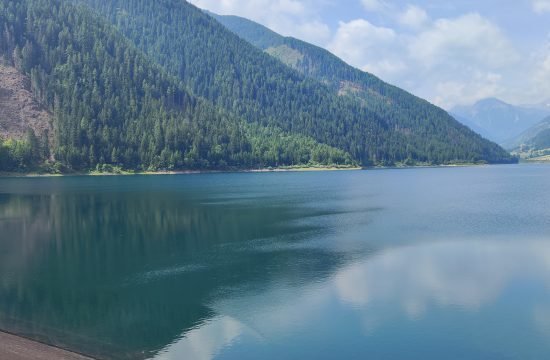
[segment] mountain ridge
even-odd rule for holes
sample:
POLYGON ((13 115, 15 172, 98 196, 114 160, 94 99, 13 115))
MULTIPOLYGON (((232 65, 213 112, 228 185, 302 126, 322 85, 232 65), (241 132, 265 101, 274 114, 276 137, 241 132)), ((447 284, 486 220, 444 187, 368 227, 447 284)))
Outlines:
MULTIPOLYGON (((238 118, 218 109, 208 102, 189 93, 178 81, 149 59, 127 39, 88 7, 57 0, 24 0, 15 2, 3 0, 0 4, 0 27, 8 29, 1 34, 0 51, 5 62, 14 64, 18 70, 30 78, 34 96, 54 117, 54 156, 62 165, 77 170, 101 168, 105 165, 144 170, 243 167, 257 167, 313 163, 313 157, 322 164, 346 164, 352 162, 348 154, 303 136, 287 134, 273 127, 262 129, 251 127, 238 118)), ((19 144, 6 143, 0 150, 8 158, 17 155, 19 144)), ((5 169, 12 170, 14 161, 6 161, 5 169)))
MULTIPOLYGON (((189 3, 176 0, 153 2, 142 0, 19 0, 0 0, 0 55, 5 62, 30 79, 32 95, 53 116, 52 155, 59 166, 82 171, 112 167, 145 170, 250 168, 315 164, 361 166, 408 164, 494 163, 511 162, 515 159, 496 145, 483 139, 449 117, 443 110, 387 84, 381 89, 389 92, 390 105, 374 96, 366 106, 364 99, 339 95, 342 89, 334 89, 330 84, 302 74, 253 46, 189 3)), ((6 170, 4 158, 14 160, 23 148, 28 154, 28 164, 19 163, 18 168, 24 169, 45 159, 31 135, 28 140, 0 142, 0 171, 6 170)))
POLYGON ((521 133, 537 123, 550 114, 550 108, 546 109, 545 108, 522 106, 516 106, 495 98, 488 98, 480 100, 469 106, 457 106, 451 109, 450 113, 455 114, 456 118, 463 121, 466 125, 474 127, 478 129, 482 135, 502 145, 506 145, 521 133))
POLYGON ((515 160, 498 146, 484 140, 453 119, 444 111, 395 87, 385 84, 383 90, 397 92, 392 101, 399 103, 400 108, 384 105, 382 100, 367 107, 356 99, 340 96, 329 86, 290 69, 233 33, 201 10, 186 2, 166 0, 162 5, 136 0, 81 0, 104 15, 140 48, 175 76, 179 77, 195 93, 237 114, 249 122, 272 122, 286 131, 308 135, 321 142, 346 150, 363 165, 389 165, 412 159, 421 162, 440 164, 465 161, 511 162, 515 160), (400 95, 415 101, 401 101, 400 95), (281 107, 286 107, 286 111, 281 113, 281 107))
POLYGON ((550 155, 550 116, 549 116, 525 131, 518 136, 505 143, 506 148, 524 158, 529 158, 550 155))

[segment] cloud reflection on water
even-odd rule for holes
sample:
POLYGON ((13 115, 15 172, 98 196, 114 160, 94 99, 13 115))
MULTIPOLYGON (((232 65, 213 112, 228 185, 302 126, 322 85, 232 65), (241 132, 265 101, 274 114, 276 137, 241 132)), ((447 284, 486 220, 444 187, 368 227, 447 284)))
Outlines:
MULTIPOLYGON (((331 312, 342 313, 349 311, 356 312, 356 320, 365 331, 364 336, 371 335, 388 322, 399 322, 391 326, 398 326, 403 322, 417 322, 436 310, 471 312, 482 312, 507 295, 507 290, 520 281, 534 282, 544 288, 545 293, 550 292, 550 244, 543 241, 531 241, 527 243, 497 240, 480 242, 473 241, 430 243, 387 249, 373 256, 344 267, 331 278, 322 283, 311 284, 296 288, 279 284, 259 294, 243 294, 218 300, 211 305, 220 317, 183 335, 178 344, 169 346, 169 354, 189 354, 188 349, 201 349, 201 359, 213 358, 231 344, 238 347, 239 341, 257 341, 261 338, 268 342, 276 341, 282 337, 297 336, 301 333, 318 331, 311 325, 331 312), (239 338, 245 328, 262 336, 239 338), (219 337, 220 329, 240 329, 230 336, 225 334, 219 337)), ((547 306, 534 304, 523 304, 532 308, 534 331, 545 332, 550 336, 550 312, 547 306)))

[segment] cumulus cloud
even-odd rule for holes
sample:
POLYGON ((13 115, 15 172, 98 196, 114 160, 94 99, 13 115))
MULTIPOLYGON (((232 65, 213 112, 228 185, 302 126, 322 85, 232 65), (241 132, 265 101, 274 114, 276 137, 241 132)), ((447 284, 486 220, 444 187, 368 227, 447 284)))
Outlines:
POLYGON ((492 97, 498 97, 505 94, 501 94, 502 80, 502 75, 497 73, 475 71, 463 79, 459 79, 460 73, 456 78, 443 80, 433 84, 435 91, 431 101, 445 108, 450 108, 457 104, 470 104, 476 102, 477 100, 492 97))
POLYGON ((497 67, 517 61, 519 55, 498 27, 478 14, 469 14, 453 19, 438 19, 431 28, 417 35, 410 44, 409 51, 412 56, 428 66, 443 62, 447 64, 454 59, 459 59, 461 64, 468 64, 497 67))
POLYGON ((540 74, 537 78, 543 79, 546 84, 549 82, 547 81, 550 77, 550 54, 546 54, 548 55, 542 60, 541 66, 539 70, 540 74))
POLYGON ((413 28, 419 28, 425 24, 429 21, 429 17, 425 10, 417 6, 409 5, 405 11, 398 16, 398 20, 402 25, 407 26, 413 28))
MULTIPOLYGON (((265 25, 283 35, 296 37, 326 48, 350 64, 380 77, 384 80, 404 88, 445 108, 471 103, 483 97, 497 97, 516 103, 537 101, 550 95, 550 52, 546 49, 530 53, 520 44, 513 44, 493 17, 491 21, 477 12, 461 13, 454 8, 455 15, 440 17, 434 16, 438 12, 426 2, 405 3, 387 0, 355 0, 358 7, 362 7, 365 11, 352 20, 328 23, 330 8, 339 4, 334 0, 190 0, 193 4, 217 13, 243 16, 265 25)), ((525 10, 533 17, 529 4, 538 13, 550 12, 550 0, 531 0, 524 3, 525 10)))
POLYGON ((329 39, 331 35, 331 29, 321 19, 318 13, 325 1, 305 0, 225 0, 221 1, 217 0, 188 0, 193 4, 201 8, 223 15, 236 15, 245 17, 258 22, 266 26, 283 35, 296 37, 313 43, 319 45, 324 45, 329 39))
POLYGON ((499 95, 502 81, 501 71, 518 64, 521 58, 518 52, 497 25, 476 13, 468 14, 453 18, 446 18, 430 21, 428 14, 419 7, 409 6, 398 18, 399 23, 407 26, 403 29, 380 27, 364 19, 360 19, 345 23, 341 22, 328 48, 349 63, 366 71, 372 72, 385 80, 406 88, 416 94, 426 98, 439 105, 448 108, 458 103, 469 103, 482 97, 499 95))
POLYGON ((540 14, 548 12, 550 12, 550 0, 534 0, 532 4, 533 5, 533 9, 536 13, 540 14))
POLYGON ((535 65, 533 67, 534 70, 531 76, 531 80, 532 88, 537 92, 545 94, 550 94, 550 40, 549 43, 542 49, 534 55, 534 59, 533 61, 535 65))
POLYGON ((382 27, 378 27, 366 20, 362 19, 358 19, 346 23, 341 22, 337 31, 328 47, 331 51, 344 59, 350 63, 364 70, 380 70, 385 69, 392 72, 401 68, 402 64, 394 64, 392 57, 392 53, 395 47, 395 43, 398 38, 397 34, 393 29, 382 27))
POLYGON ((243 16, 252 17, 262 16, 264 13, 269 12, 276 14, 303 15, 307 10, 306 4, 304 2, 297 0, 257 0, 253 1, 241 0, 225 0, 221 1, 213 0, 191 0, 190 2, 200 7, 223 13, 239 13, 243 16))
POLYGON ((387 3, 383 0, 361 0, 362 3, 364 8, 368 11, 379 11, 387 7, 387 3))
MULTIPOLYGON (((296 29, 299 34, 301 34, 300 38, 304 39, 308 39, 312 42, 319 45, 323 45, 331 36, 331 30, 328 25, 321 21, 315 20, 311 20, 297 25, 296 29)), ((295 37, 295 36, 291 34, 289 35, 295 37)))

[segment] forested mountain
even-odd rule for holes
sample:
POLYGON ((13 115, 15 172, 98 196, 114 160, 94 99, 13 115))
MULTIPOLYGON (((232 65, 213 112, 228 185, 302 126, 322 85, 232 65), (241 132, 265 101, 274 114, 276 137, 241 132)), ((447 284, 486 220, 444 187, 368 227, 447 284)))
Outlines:
POLYGON ((21 170, 49 157, 50 146, 58 162, 73 169, 89 169, 106 165, 116 165, 133 169, 174 169, 193 168, 256 167, 314 163, 325 164, 353 164, 351 157, 343 151, 321 144, 306 136, 290 135, 273 126, 262 127, 246 124, 236 117, 189 93, 179 81, 153 62, 115 29, 86 7, 59 0, 0 0, 0 52, 3 62, 13 66, 30 79, 33 96, 53 115, 53 137, 52 141, 37 139, 32 130, 27 140, 0 139, 0 170, 21 170))
POLYGON ((538 107, 516 106, 506 103, 498 99, 490 98, 481 100, 470 106, 458 106, 451 110, 451 114, 456 114, 456 118, 464 122, 466 125, 479 130, 480 134, 506 147, 511 140, 537 123, 550 114, 550 108, 538 107))
POLYGON ((30 90, 30 82, 29 78, 20 73, 15 67, 0 62, 0 171, 7 169, 21 169, 29 164, 42 162, 50 157, 50 135, 52 131, 51 114, 40 105, 30 90))
POLYGON ((494 163, 515 161, 513 157, 494 144, 483 139, 455 121, 441 110, 396 88, 387 85, 367 101, 350 96, 341 96, 330 86, 292 69, 243 40, 197 8, 181 0, 148 1, 144 0, 0 0, 0 58, 5 67, 19 73, 33 99, 28 101, 46 122, 27 127, 23 136, 17 119, 27 113, 3 112, 1 124, 12 124, 12 128, 3 128, 0 138, 0 171, 27 170, 47 160, 52 172, 64 167, 74 170, 107 169, 116 166, 128 169, 152 170, 167 169, 250 168, 292 165, 384 165, 424 163, 437 164, 484 161, 494 163), (382 100, 383 90, 388 92, 382 100))
POLYGON ((505 143, 506 148, 519 154, 523 157, 527 158, 550 155, 550 116, 542 121, 536 124, 518 136, 505 143))
MULTIPOLYGON (((195 94, 209 100, 215 105, 254 124, 279 127, 284 131, 311 137, 318 141, 344 150, 363 165, 424 162, 435 164, 482 161, 493 162, 509 162, 515 160, 497 145, 485 140, 454 120, 444 111, 397 88, 385 84, 376 78, 348 67, 339 76, 352 81, 358 77, 373 90, 367 101, 348 96, 340 96, 332 87, 292 69, 237 36, 199 9, 182 0, 74 0, 87 4, 102 14, 139 48, 171 75, 177 77, 195 94)), ((340 60, 333 57, 335 63, 340 60)))
POLYGON ((548 128, 547 128, 538 133, 528 142, 528 146, 530 146, 532 150, 550 150, 550 129, 548 128))
MULTIPOLYGON (((388 84, 371 74, 359 70, 349 65, 327 50, 291 37, 284 37, 261 25, 245 18, 234 16, 223 16, 208 12, 213 17, 237 35, 301 73, 308 77, 317 79, 328 85, 341 95, 347 95, 359 98, 372 107, 384 107, 383 102, 387 102, 387 108, 396 111, 393 107, 401 108, 407 105, 422 108, 432 107, 428 110, 441 110, 398 88, 388 84)), ((404 112, 404 116, 412 116, 404 112)))
MULTIPOLYGON (((396 126, 408 127, 412 123, 417 129, 430 123, 437 126, 455 126, 453 119, 440 109, 394 86, 388 84, 373 75, 354 68, 326 50, 291 37, 284 37, 263 26, 252 21, 238 16, 222 16, 208 12, 213 17, 239 36, 307 77, 313 78, 327 85, 336 93, 358 99, 371 110, 385 119, 390 118, 396 126), (414 124, 419 117, 425 120, 423 124, 414 124)), ((460 122, 484 136, 490 135, 483 128, 461 117, 460 122)), ((430 136, 437 136, 437 132, 430 132, 430 136)))

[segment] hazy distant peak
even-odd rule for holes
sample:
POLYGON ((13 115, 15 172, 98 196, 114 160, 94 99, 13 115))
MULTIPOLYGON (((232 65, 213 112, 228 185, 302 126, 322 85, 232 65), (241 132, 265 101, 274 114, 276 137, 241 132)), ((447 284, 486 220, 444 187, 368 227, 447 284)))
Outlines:
POLYGON ((550 99, 547 99, 539 103, 532 104, 528 104, 522 105, 524 107, 534 109, 539 109, 550 110, 550 99))
POLYGON ((507 106, 505 107, 513 106, 497 98, 485 98, 487 99, 482 99, 476 102, 477 103, 473 106, 507 106))
POLYGON ((488 108, 507 108, 514 107, 514 105, 508 103, 500 99, 493 97, 481 99, 470 105, 458 105, 452 108, 450 112, 457 113, 461 113, 465 111, 471 111, 475 109, 488 108))
POLYGON ((503 145, 508 145, 511 139, 515 138, 550 114, 550 106, 535 105, 527 106, 518 106, 510 104, 496 98, 486 98, 478 101, 472 105, 468 106, 457 106, 450 111, 458 116, 455 117, 468 126, 482 134, 484 136, 503 145))

